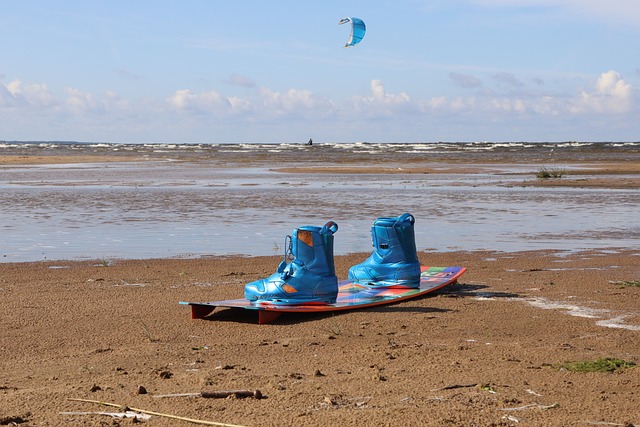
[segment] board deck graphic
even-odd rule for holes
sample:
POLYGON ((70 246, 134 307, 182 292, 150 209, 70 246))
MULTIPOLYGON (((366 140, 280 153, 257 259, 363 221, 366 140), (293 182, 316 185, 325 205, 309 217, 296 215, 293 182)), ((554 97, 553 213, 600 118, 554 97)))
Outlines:
POLYGON ((400 286, 380 288, 370 288, 344 280, 339 282, 339 290, 336 302, 332 304, 308 304, 290 305, 263 303, 253 303, 245 299, 239 299, 209 302, 180 302, 179 304, 191 306, 191 319, 202 319, 211 314, 217 307, 236 308, 258 311, 258 324, 264 324, 271 323, 283 313, 320 312, 326 312, 364 308, 394 303, 424 295, 437 290, 447 285, 455 283, 460 276, 467 270, 463 267, 430 267, 422 266, 420 288, 409 288, 400 286))

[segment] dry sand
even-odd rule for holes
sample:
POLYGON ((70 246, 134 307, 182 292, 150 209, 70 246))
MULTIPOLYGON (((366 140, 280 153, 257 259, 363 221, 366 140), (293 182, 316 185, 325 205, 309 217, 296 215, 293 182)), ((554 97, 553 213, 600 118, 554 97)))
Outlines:
MULTIPOLYGON (((566 361, 592 361, 605 356, 640 363, 640 287, 616 283, 640 280, 639 251, 557 254, 550 252, 508 253, 420 253, 423 265, 462 265, 469 269, 458 283, 427 297, 379 308, 320 315, 284 314, 275 324, 257 325, 255 312, 219 308, 206 320, 191 320, 189 309, 178 301, 210 301, 242 297, 244 283, 272 274, 280 257, 140 260, 97 262, 0 263, 0 309, 2 313, 0 375, 0 425, 51 426, 95 426, 132 425, 133 420, 116 420, 100 415, 66 415, 62 412, 119 411, 69 398, 91 399, 195 419, 247 426, 309 425, 548 426, 629 425, 640 422, 640 368, 630 368, 614 372, 578 373, 556 367, 566 361), (153 397, 166 394, 238 390, 259 390, 265 398, 153 397)), ((337 275, 345 277, 349 266, 362 260, 367 254, 336 257, 337 275)), ((194 425, 190 422, 154 416, 144 425, 155 426, 194 425)))
MULTIPOLYGON (((441 426, 621 426, 640 425, 640 367, 595 373, 572 372, 557 366, 566 361, 590 361, 610 357, 640 364, 640 286, 640 250, 619 250, 561 254, 550 252, 506 253, 467 252, 419 254, 423 264, 435 266, 461 265, 469 269, 458 283, 426 297, 384 307, 321 315, 284 315, 274 324, 258 325, 255 312, 219 308, 206 320, 191 320, 189 308, 177 302, 242 298, 244 284, 273 273, 280 257, 141 260, 70 262, 0 263, 0 425, 43 426, 126 426, 135 422, 100 415, 69 415, 64 412, 120 411, 114 408, 69 399, 88 399, 200 420, 245 426, 410 425, 441 426), (155 397, 167 394, 239 390, 259 390, 264 398, 155 397)), ((591 176, 579 179, 531 180, 532 185, 604 186, 610 188, 639 188, 638 164, 603 164, 581 172, 591 176)), ((4 156, 0 164, 17 164, 123 160, 106 158, 21 159, 4 156)), ((346 277, 349 266, 364 260, 367 253, 336 257, 338 277, 346 277)), ((145 426, 195 425, 191 422, 154 415, 145 426)))

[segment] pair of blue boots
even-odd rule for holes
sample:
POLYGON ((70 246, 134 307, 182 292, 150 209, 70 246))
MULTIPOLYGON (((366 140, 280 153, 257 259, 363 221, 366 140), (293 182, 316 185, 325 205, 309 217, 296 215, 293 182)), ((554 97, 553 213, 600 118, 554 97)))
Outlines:
MULTIPOLYGON (((338 292, 338 282, 335 272, 333 249, 334 234, 338 229, 336 222, 330 221, 322 227, 312 226, 303 226, 294 230, 293 235, 285 238, 285 257, 278 267, 276 273, 266 278, 245 285, 245 299, 255 303, 267 302, 273 304, 306 304, 310 303, 327 304, 335 303, 338 292)), ((397 286, 416 288, 420 286, 420 265, 417 257, 414 230, 415 219, 409 212, 397 217, 385 217, 375 220, 371 229, 374 250, 367 260, 350 268, 348 276, 350 282, 374 288, 397 286)))

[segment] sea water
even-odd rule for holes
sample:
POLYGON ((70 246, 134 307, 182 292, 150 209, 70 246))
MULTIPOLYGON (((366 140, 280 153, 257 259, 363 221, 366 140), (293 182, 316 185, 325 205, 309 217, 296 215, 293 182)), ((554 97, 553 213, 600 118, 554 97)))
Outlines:
POLYGON ((579 161, 640 161, 640 143, 544 143, 320 144, 305 148, 302 144, 140 144, 6 143, 0 143, 0 155, 101 155, 122 156, 122 162, 0 166, 0 262, 76 259, 192 257, 230 255, 282 255, 285 237, 300 225, 322 225, 331 219, 340 225, 335 237, 335 254, 372 251, 370 227, 375 218, 411 212, 416 218, 416 242, 419 251, 497 250, 510 251, 545 249, 574 250, 617 247, 640 248, 640 189, 535 188, 522 186, 542 165, 570 169, 579 161), (340 167, 337 171, 318 173, 295 173, 280 170, 284 167, 323 167, 340 167), (460 167, 460 162, 466 166, 486 165, 479 173, 437 173, 438 168, 460 167), (406 165, 431 167, 432 173, 405 173, 406 165), (353 167, 362 168, 365 173, 350 173, 353 167), (383 167, 395 173, 375 173, 383 167))

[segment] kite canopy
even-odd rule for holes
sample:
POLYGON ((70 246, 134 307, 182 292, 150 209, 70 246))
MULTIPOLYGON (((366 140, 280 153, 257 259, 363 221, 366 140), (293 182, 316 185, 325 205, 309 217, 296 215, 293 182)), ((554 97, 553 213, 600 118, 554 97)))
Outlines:
POLYGON ((365 34, 366 30, 365 23, 361 19, 352 17, 347 17, 340 20, 339 23, 340 25, 345 24, 351 22, 351 33, 349 38, 347 42, 344 47, 350 47, 354 46, 360 42, 363 38, 365 34))

